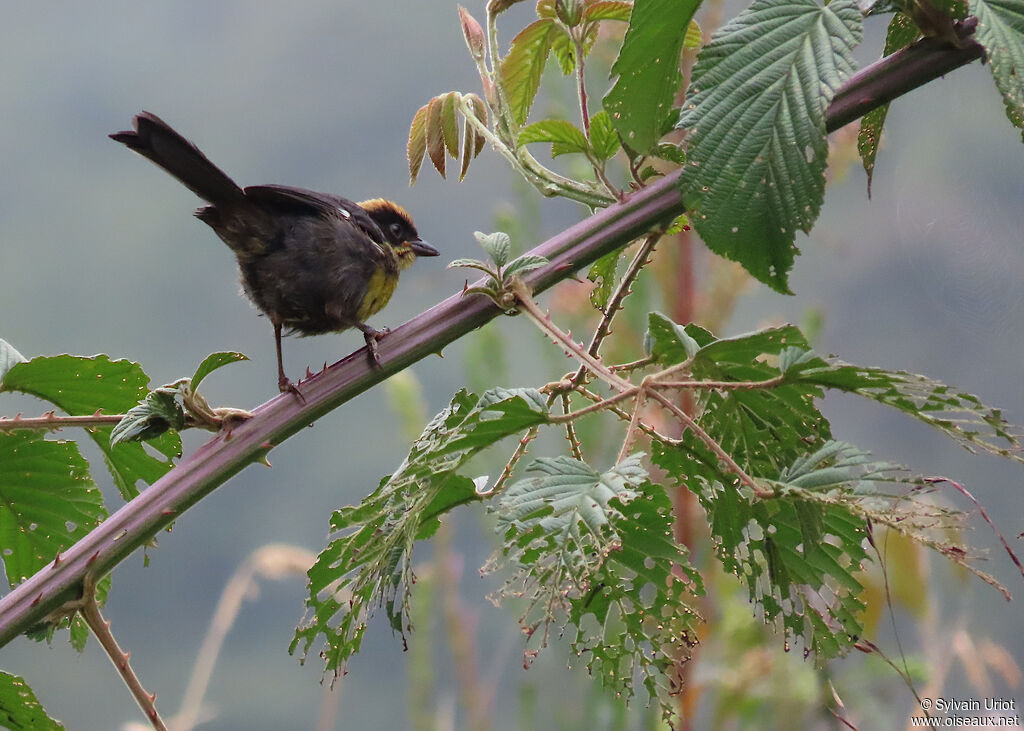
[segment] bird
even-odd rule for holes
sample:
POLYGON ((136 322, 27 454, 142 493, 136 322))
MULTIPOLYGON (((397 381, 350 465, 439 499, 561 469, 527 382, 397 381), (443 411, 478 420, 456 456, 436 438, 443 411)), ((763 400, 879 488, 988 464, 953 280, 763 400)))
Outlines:
POLYGON ((420 237, 409 213, 397 203, 380 197, 357 202, 338 196, 284 185, 259 185, 242 188, 210 161, 198 148, 153 113, 143 111, 133 117, 133 129, 108 136, 150 160, 207 202, 195 212, 236 255, 243 292, 273 325, 278 367, 278 387, 281 392, 291 391, 302 398, 296 386, 286 377, 282 354, 282 332, 306 336, 357 328, 363 332, 372 363, 380 365, 377 342, 390 331, 373 329, 365 321, 389 303, 401 273, 420 256, 437 256, 440 252, 420 237))

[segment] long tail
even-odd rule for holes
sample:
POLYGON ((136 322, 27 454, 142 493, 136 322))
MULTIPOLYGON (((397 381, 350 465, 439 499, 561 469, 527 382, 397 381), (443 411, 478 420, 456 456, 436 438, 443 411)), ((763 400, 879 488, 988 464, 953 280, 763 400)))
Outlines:
POLYGON ((135 131, 126 131, 108 135, 112 138, 149 159, 172 175, 207 202, 215 204, 244 200, 244 193, 224 172, 217 167, 196 147, 159 118, 151 113, 144 111, 134 117, 135 131))

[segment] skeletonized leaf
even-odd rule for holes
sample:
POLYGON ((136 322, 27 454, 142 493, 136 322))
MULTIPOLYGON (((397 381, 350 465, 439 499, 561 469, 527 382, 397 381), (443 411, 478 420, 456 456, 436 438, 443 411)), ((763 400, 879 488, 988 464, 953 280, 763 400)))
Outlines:
POLYGON ((509 52, 501 61, 499 78, 514 119, 518 124, 524 124, 539 88, 540 80, 551 46, 555 24, 552 19, 542 18, 528 25, 513 39, 509 52))
POLYGON ((4 340, 0 338, 0 389, 2 389, 2 380, 7 371, 17 363, 26 362, 26 358, 12 346, 4 340))
POLYGON ((691 92, 680 125, 689 128, 687 159, 681 184, 687 209, 695 227, 712 251, 742 264, 753 276, 781 292, 788 292, 788 276, 796 251, 794 243, 796 230, 810 231, 823 201, 828 147, 825 132, 825 113, 834 93, 856 67, 852 52, 862 36, 862 17, 855 0, 834 0, 824 7, 813 0, 758 0, 718 31, 701 53, 693 72, 691 92))

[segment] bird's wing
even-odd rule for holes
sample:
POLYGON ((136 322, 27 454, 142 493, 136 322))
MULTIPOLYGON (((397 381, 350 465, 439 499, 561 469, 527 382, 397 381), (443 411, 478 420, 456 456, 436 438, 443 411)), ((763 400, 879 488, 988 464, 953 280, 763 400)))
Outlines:
POLYGON ((383 233, 368 213, 356 203, 342 197, 293 187, 276 185, 247 186, 244 190, 246 198, 258 205, 293 212, 303 212, 324 217, 349 221, 365 233, 372 241, 381 243, 386 240, 383 233))

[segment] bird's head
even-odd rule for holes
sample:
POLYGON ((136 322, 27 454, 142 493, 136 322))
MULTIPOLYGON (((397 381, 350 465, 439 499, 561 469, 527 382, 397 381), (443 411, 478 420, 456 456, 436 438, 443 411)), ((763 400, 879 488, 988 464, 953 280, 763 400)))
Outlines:
POLYGON ((421 239, 408 212, 395 202, 380 198, 375 198, 358 203, 369 214, 384 235, 386 244, 390 245, 397 254, 401 268, 409 266, 417 256, 437 256, 441 252, 421 239))

